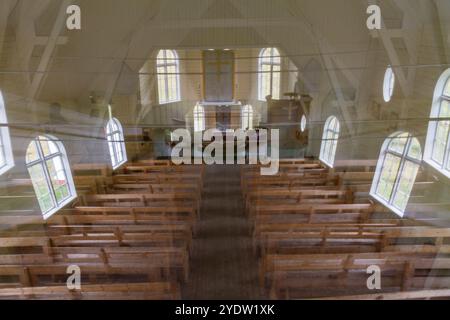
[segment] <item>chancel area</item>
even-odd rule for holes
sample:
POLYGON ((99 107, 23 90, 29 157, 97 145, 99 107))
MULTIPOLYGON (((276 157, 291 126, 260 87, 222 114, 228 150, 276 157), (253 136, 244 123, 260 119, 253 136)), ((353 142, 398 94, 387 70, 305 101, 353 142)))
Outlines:
POLYGON ((446 0, 95 0, 0 0, 0 299, 152 300, 367 299, 449 299, 450 290, 450 1, 446 0))

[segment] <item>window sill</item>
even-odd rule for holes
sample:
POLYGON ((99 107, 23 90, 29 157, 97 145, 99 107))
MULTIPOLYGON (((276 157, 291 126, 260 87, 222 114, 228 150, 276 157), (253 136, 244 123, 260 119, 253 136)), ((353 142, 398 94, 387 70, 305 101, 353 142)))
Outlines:
POLYGON ((436 170, 438 174, 442 175, 446 178, 450 178, 450 172, 447 172, 444 170, 437 164, 431 159, 424 159, 424 162, 435 170, 436 170))
POLYGON ((2 175, 14 167, 14 164, 8 164, 4 166, 5 167, 0 168, 0 175, 2 175))
POLYGON ((403 212, 393 206, 389 204, 383 199, 377 195, 371 192, 370 191, 370 196, 375 200, 390 210, 394 213, 402 218, 404 217, 405 213, 406 212, 403 212))
POLYGON ((118 169, 122 166, 127 162, 127 159, 124 160, 115 166, 112 166, 113 171, 114 170, 118 169))
POLYGON ((55 208, 48 212, 47 212, 44 214, 43 215, 44 220, 46 220, 48 219, 57 212, 62 209, 77 198, 77 197, 76 193, 75 195, 67 199, 55 208))
POLYGON ((319 160, 328 167, 332 169, 334 168, 334 164, 331 164, 319 157, 319 160))
POLYGON ((167 105, 173 103, 181 102, 181 99, 177 99, 177 100, 170 101, 160 102, 159 103, 160 106, 165 105, 167 105))

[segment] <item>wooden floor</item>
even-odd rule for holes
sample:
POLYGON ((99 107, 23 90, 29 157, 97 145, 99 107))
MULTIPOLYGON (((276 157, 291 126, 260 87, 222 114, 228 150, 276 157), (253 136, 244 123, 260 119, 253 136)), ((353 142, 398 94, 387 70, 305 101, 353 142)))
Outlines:
POLYGON ((262 299, 258 283, 258 272, 257 259, 253 255, 251 237, 248 231, 249 222, 243 212, 243 202, 241 196, 239 167, 230 165, 219 165, 217 166, 207 166, 204 183, 204 191, 202 198, 201 218, 198 224, 198 231, 194 241, 194 245, 190 268, 189 282, 182 289, 182 299, 262 299))

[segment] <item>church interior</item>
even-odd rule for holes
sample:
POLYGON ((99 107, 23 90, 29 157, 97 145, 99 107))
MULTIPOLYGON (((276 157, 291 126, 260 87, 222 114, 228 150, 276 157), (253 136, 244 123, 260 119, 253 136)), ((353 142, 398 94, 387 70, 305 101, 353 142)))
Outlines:
POLYGON ((315 299, 357 300, 450 299, 450 0, 0 0, 0 299, 155 300, 282 300, 315 299), (266 159, 276 163, 277 172, 262 174, 266 159), (176 164, 174 153, 182 143, 185 162, 176 164), (236 131, 245 134, 241 147, 233 145, 236 131), (269 156, 255 155, 251 146, 265 147, 269 156), (224 144, 218 144, 231 132, 232 140, 224 144))

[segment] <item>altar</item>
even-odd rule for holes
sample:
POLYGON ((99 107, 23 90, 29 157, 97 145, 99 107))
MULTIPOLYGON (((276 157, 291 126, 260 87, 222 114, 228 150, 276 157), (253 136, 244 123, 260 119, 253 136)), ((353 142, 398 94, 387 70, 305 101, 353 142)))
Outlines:
POLYGON ((209 128, 216 128, 221 131, 225 131, 228 129, 237 129, 241 127, 241 114, 242 104, 240 101, 220 102, 205 102, 203 101, 199 103, 205 109, 206 127, 209 128))

